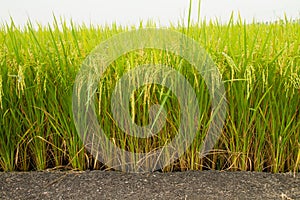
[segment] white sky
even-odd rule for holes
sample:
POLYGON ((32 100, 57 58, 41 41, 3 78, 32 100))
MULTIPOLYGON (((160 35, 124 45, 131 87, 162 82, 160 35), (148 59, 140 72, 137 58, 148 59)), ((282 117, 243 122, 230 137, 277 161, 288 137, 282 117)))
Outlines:
MULTIPOLYGON (((176 24, 184 19, 186 22, 189 4, 189 0, 0 0, 0 23, 8 22, 11 16, 17 25, 24 25, 29 17, 32 22, 38 22, 44 25, 53 22, 53 13, 57 18, 64 17, 67 21, 71 18, 75 23, 80 24, 83 22, 87 24, 99 24, 101 25, 115 23, 123 25, 138 25, 140 20, 147 21, 147 19, 151 19, 165 26, 172 22, 176 24)), ((249 22, 254 18, 258 21, 269 21, 284 17, 284 12, 290 18, 300 18, 300 0, 202 0, 201 9, 201 17, 215 20, 217 17, 219 21, 226 22, 229 18, 232 11, 236 13, 240 12, 241 16, 249 22)), ((197 14, 198 0, 193 0, 193 9, 192 16, 195 21, 197 20, 197 14)))

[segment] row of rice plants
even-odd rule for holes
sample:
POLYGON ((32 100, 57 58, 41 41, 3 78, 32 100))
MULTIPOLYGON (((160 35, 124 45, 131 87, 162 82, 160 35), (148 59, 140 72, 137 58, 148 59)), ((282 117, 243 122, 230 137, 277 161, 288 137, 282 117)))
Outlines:
MULTIPOLYGON (((221 136, 213 151, 206 158, 201 158, 199 151, 209 124, 210 99, 205 83, 200 75, 196 73, 192 66, 180 57, 163 51, 153 50, 134 51, 122 56, 111 64, 100 81, 96 97, 97 101, 95 106, 100 124, 107 135, 117 145, 129 151, 146 152, 162 146, 176 135, 180 122, 180 109, 175 95, 164 87, 157 85, 146 85, 135 92, 130 99, 130 113, 133 121, 139 125, 147 125, 149 121, 149 107, 155 104, 163 104, 166 111, 166 123, 157 136, 149 139, 137 139, 124 134, 114 121, 111 112, 111 95, 116 83, 124 73, 136 66, 146 64, 162 64, 171 66, 185 76, 195 90, 202 113, 200 120, 200 128, 193 143, 183 156, 173 164, 165 168, 163 171, 216 169, 267 171, 271 172, 300 171, 300 128, 299 111, 300 79, 300 28, 299 21, 282 20, 272 24, 244 24, 241 19, 236 20, 232 19, 228 24, 224 25, 214 22, 189 23, 188 29, 179 25, 170 29, 182 32, 200 43, 212 57, 219 69, 223 79, 227 94, 228 108, 226 122, 221 136)), ((102 41, 116 34, 126 31, 131 28, 113 25, 109 27, 78 26, 61 20, 48 27, 39 26, 36 30, 29 21, 25 28, 17 28, 12 22, 1 26, 0 33, 0 170, 8 171, 19 170, 42 170, 47 168, 92 169, 102 169, 106 168, 87 152, 77 133, 72 116, 72 90, 76 75, 85 57, 102 41)), ((153 27, 153 23, 148 24, 153 27)))

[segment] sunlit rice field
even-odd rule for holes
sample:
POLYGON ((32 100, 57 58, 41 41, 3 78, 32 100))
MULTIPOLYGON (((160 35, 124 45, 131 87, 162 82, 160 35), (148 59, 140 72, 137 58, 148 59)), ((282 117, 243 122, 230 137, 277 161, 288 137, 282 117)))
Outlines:
MULTIPOLYGON (((163 104, 165 110, 167 122, 157 136, 149 139, 138 139, 124 134, 114 121, 111 112, 111 94, 118 80, 130 69, 142 64, 161 64, 171 66, 183 75, 190 83, 196 93, 202 115, 199 122, 201 125, 191 146, 176 162, 167 167, 162 171, 203 170, 209 169, 224 170, 241 170, 275 172, 300 172, 300 20, 292 20, 285 19, 266 24, 258 23, 245 24, 242 19, 231 19, 228 24, 220 24, 216 21, 212 22, 191 23, 187 26, 178 25, 168 28, 182 33, 195 40, 208 52, 220 71, 226 91, 228 107, 225 123, 220 138, 212 151, 206 157, 201 158, 199 151, 210 122, 210 97, 203 79, 185 59, 167 52, 153 49, 139 50, 125 54, 111 64, 100 81, 96 95, 96 103, 95 107, 100 125, 109 138, 118 146, 131 152, 146 152, 161 147, 178 133, 180 109, 176 96, 160 85, 146 85, 137 90, 130 98, 130 112, 133 121, 140 126, 149 124, 149 107, 154 104, 163 104)), ((57 20, 52 25, 35 27, 29 22, 25 28, 16 27, 12 21, 0 26, 0 171, 12 171, 43 170, 48 168, 85 170, 90 169, 109 169, 102 163, 98 162, 85 148, 74 125, 72 110, 72 95, 74 81, 84 59, 98 44, 115 35, 135 28, 113 25, 109 27, 80 25, 57 20)), ((155 23, 150 22, 144 27, 156 27, 155 23)))

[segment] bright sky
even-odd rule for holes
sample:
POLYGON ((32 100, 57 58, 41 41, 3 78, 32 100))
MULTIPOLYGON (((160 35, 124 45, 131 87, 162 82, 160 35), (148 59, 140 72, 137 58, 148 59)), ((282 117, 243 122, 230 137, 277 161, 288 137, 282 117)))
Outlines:
MULTIPOLYGON (((68 20, 71 19, 79 25, 83 22, 87 24, 99 24, 101 25, 115 23, 123 25, 135 25, 139 24, 140 20, 146 21, 150 19, 160 23, 161 25, 166 26, 171 22, 176 24, 184 19, 186 22, 189 4, 189 0, 0 0, 0 22, 8 22, 11 16, 17 25, 24 25, 29 17, 32 22, 38 22, 44 25, 53 22, 53 13, 57 18, 62 17, 68 20)), ((300 0, 202 0, 201 7, 201 17, 215 20, 216 18, 220 21, 225 22, 229 19, 231 12, 240 13, 243 18, 249 22, 254 18, 258 21, 268 21, 275 20, 279 18, 283 18, 285 12, 288 18, 300 18, 300 0)), ((192 17, 196 22, 197 18, 198 0, 193 0, 193 8, 192 17)))

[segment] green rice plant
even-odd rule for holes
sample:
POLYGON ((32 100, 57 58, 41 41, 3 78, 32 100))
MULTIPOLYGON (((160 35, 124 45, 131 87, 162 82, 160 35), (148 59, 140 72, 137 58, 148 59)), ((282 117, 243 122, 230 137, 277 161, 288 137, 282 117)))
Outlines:
MULTIPOLYGON (((200 126, 195 138, 189 149, 174 163, 167 167, 162 171, 215 169, 222 170, 249 170, 275 172, 300 171, 300 122, 299 118, 300 52, 300 29, 299 20, 291 21, 286 19, 268 24, 260 24, 254 21, 250 24, 245 24, 241 18, 234 19, 233 14, 227 25, 212 21, 206 22, 199 19, 195 24, 189 16, 187 27, 183 25, 173 26, 169 28, 183 33, 200 43, 214 60, 222 76, 227 94, 228 107, 226 121, 222 134, 213 151, 203 159, 199 153, 202 142, 210 124, 210 97, 204 80, 186 60, 169 52, 151 49, 133 51, 121 56, 110 65, 100 80, 96 94, 95 110, 101 127, 112 142, 121 148, 133 152, 150 152, 165 145, 177 135, 180 124, 180 107, 176 96, 168 89, 159 85, 145 85, 134 92, 130 99, 130 114, 132 121, 138 125, 147 125, 150 121, 149 108, 156 104, 162 105, 166 112, 166 123, 154 138, 140 139, 124 134, 111 114, 111 95, 118 80, 127 72, 137 66, 147 64, 171 66, 187 79, 195 91, 201 112, 199 120, 200 126)), ((102 169, 102 165, 97 162, 97 158, 91 158, 91 153, 86 150, 75 128, 72 112, 72 90, 76 75, 84 59, 96 45, 116 34, 135 28, 114 25, 103 27, 69 24, 63 19, 58 20, 54 17, 54 24, 34 28, 31 22, 24 28, 16 27, 12 21, 0 27, 0 170, 6 171, 21 170, 43 170, 47 168, 90 169, 102 169)), ((148 26, 155 27, 155 22, 148 22, 148 26)), ((134 161, 138 158, 130 158, 134 161)))

